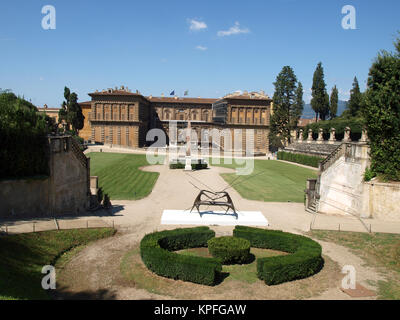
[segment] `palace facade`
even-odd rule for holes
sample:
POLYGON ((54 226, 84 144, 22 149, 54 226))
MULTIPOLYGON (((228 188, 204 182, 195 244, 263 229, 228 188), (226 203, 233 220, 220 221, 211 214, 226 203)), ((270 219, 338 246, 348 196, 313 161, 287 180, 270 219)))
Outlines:
MULTIPOLYGON (((246 92, 239 94, 229 94, 219 99, 142 96, 137 90, 135 94, 123 86, 118 89, 111 89, 93 92, 88 95, 93 99, 88 102, 81 103, 83 113, 85 117, 85 126, 80 132, 81 137, 89 141, 135 148, 145 147, 152 143, 146 141, 146 135, 149 130, 155 128, 163 130, 166 134, 168 143, 169 128, 173 120, 177 126, 178 131, 185 128, 190 120, 192 128, 200 139, 202 130, 206 129, 210 130, 215 129, 223 130, 223 135, 231 134, 232 140, 241 138, 243 151, 246 146, 246 129, 254 129, 254 136, 251 140, 254 144, 254 150, 260 152, 268 152, 268 139, 270 120, 272 109, 272 100, 263 92, 246 92), (234 135, 234 129, 242 129, 242 135, 234 135)), ((225 149, 223 136, 219 141, 211 141, 212 138, 207 136, 210 142, 225 149)))

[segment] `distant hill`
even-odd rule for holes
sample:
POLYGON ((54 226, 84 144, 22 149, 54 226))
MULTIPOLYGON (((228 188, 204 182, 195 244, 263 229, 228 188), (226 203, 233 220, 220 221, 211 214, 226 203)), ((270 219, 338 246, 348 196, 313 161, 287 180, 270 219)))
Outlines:
MULTIPOLYGON (((302 116, 302 118, 308 119, 312 119, 315 118, 315 113, 310 104, 305 104, 302 116)), ((346 108, 347 104, 347 101, 345 101, 339 100, 338 105, 338 110, 337 115, 340 116, 346 108)))

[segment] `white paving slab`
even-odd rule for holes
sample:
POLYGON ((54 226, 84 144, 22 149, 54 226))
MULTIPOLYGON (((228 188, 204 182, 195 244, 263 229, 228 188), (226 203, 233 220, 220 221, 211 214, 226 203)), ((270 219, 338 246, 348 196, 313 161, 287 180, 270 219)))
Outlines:
POLYGON ((161 224, 184 225, 232 225, 255 226, 268 226, 268 221, 260 211, 238 211, 238 219, 233 215, 229 213, 225 214, 224 211, 202 211, 200 215, 195 209, 191 212, 188 210, 164 210, 161 219, 161 224))

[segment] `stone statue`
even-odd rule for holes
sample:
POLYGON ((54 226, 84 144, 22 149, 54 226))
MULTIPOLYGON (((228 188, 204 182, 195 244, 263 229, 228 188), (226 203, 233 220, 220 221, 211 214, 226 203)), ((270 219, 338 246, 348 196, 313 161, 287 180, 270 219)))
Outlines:
POLYGON ((192 122, 188 121, 188 126, 186 130, 186 148, 185 167, 184 171, 190 171, 192 170, 191 161, 191 123, 192 122))
POLYGON ((336 138, 335 134, 336 130, 335 128, 331 128, 330 133, 329 143, 332 144, 335 142, 336 138))
POLYGON ((320 144, 322 143, 324 139, 323 138, 323 129, 321 128, 319 128, 318 135, 317 143, 320 144))
POLYGON ((312 133, 313 133, 311 128, 310 130, 309 128, 308 133, 307 143, 311 143, 313 140, 312 133))
POLYGON ((300 129, 299 132, 298 143, 302 143, 303 139, 303 129, 300 129))
POLYGON ((350 133, 351 131, 350 127, 346 127, 344 131, 344 137, 343 142, 351 142, 350 133))

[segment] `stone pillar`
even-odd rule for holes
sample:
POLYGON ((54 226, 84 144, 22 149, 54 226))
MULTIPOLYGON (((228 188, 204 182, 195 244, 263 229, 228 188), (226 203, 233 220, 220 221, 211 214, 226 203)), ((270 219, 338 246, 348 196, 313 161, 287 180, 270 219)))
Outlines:
POLYGON ((303 129, 300 129, 299 132, 298 140, 297 141, 298 143, 302 143, 303 141, 303 129))
POLYGON ((350 127, 346 127, 345 130, 344 135, 343 142, 351 142, 350 133, 351 131, 350 127))
POLYGON ((309 128, 308 134, 307 143, 311 143, 313 140, 312 133, 313 133, 311 128, 310 130, 309 128))
POLYGON ((334 144, 336 140, 336 138, 335 134, 336 130, 335 128, 331 128, 330 133, 329 144, 334 144))
POLYGON ((319 128, 318 135, 317 143, 320 144, 322 144, 324 139, 323 138, 323 129, 321 128, 319 128))
POLYGON ((360 140, 358 141, 364 143, 368 142, 368 136, 366 128, 363 128, 362 131, 362 135, 360 140))

